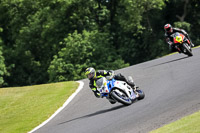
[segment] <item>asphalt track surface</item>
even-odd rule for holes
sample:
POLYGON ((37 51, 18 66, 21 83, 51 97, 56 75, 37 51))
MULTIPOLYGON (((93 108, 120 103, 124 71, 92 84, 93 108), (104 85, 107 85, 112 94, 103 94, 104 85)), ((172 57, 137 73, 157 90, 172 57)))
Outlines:
POLYGON ((116 71, 116 73, 121 73, 127 76, 132 75, 135 82, 146 94, 146 98, 129 106, 124 106, 119 103, 111 105, 105 98, 96 99, 88 85, 88 80, 83 80, 84 84, 83 88, 69 104, 66 108, 61 111, 60 113, 44 126, 34 132, 35 133, 110 133, 145 133, 177 120, 184 116, 188 115, 199 110, 200 110, 200 48, 193 49, 194 57, 188 57, 183 54, 175 54, 139 64, 116 71))

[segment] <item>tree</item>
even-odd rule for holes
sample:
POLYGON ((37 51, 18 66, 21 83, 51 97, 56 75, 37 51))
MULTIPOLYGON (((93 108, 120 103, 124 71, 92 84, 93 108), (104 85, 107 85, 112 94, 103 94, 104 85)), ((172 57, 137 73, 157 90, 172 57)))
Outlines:
MULTIPOLYGON (((4 77, 9 75, 9 72, 8 74, 7 69, 4 61, 5 61, 3 54, 3 50, 2 46, 3 42, 0 36, 0 87, 4 85, 5 83, 6 85, 4 78, 4 77)), ((0 26, 0 32, 4 31, 3 30, 0 26)))
POLYGON ((108 6, 108 9, 111 10, 112 21, 113 21, 111 25, 113 27, 110 32, 111 32, 111 36, 113 36, 113 41, 112 45, 117 49, 120 55, 122 55, 123 59, 131 64, 135 64, 141 62, 152 59, 167 53, 166 50, 166 46, 165 46, 163 41, 162 40, 163 36, 163 32, 160 27, 158 26, 163 27, 163 23, 157 23, 163 21, 161 17, 163 15, 160 12, 165 6, 164 0, 149 1, 145 0, 124 1, 122 0, 118 1, 112 0, 113 1, 109 1, 112 6, 108 6), (128 57, 127 55, 128 52, 128 57))
POLYGON ((76 30, 73 34, 69 34, 67 38, 65 38, 64 42, 60 43, 65 46, 58 52, 58 55, 55 55, 53 60, 48 70, 49 75, 50 79, 50 82, 62 81, 71 80, 75 80, 80 79, 85 77, 84 72, 86 68, 92 66, 98 69, 118 69, 129 65, 125 64, 115 52, 115 50, 111 51, 110 50, 108 44, 109 40, 108 36, 101 33, 98 33, 98 31, 94 31, 90 32, 84 30, 82 34, 78 34, 76 30))
POLYGON ((84 31, 82 35, 77 33, 77 31, 76 30, 73 34, 69 34, 67 38, 64 39, 64 42, 61 42, 62 46, 63 44, 64 46, 58 53, 58 55, 55 55, 53 60, 48 70, 49 75, 50 79, 50 82, 54 81, 60 81, 70 80, 81 79, 79 78, 83 77, 83 68, 86 68, 90 63, 90 58, 94 49, 93 50, 92 44, 89 39, 91 34, 85 31, 84 31))
POLYGON ((63 23, 65 16, 65 11, 68 10, 68 5, 71 3, 64 0, 56 1, 57 0, 46 1, 37 1, 23 0, 21 1, 3 1, 0 7, 0 11, 3 14, 0 18, 0 23, 5 30, 3 32, 3 40, 5 43, 5 53, 6 63, 13 66, 15 66, 8 71, 11 73, 11 76, 7 78, 7 82, 11 85, 15 86, 20 85, 24 85, 37 84, 44 83, 48 81, 48 76, 47 69, 53 57, 60 49, 57 45, 64 37, 65 30, 68 26, 63 23))
POLYGON ((164 40, 164 35, 163 24, 170 23, 186 30, 195 44, 199 44, 200 40, 198 35, 200 27, 200 6, 198 0, 155 0, 151 1, 147 0, 89 0, 33 0, 16 0, 12 1, 8 0, 2 0, 0 6, 0 26, 3 30, 0 34, 3 52, 2 57, 7 70, 11 76, 3 76, 3 80, 10 86, 17 86, 39 84, 53 81, 74 80, 79 79, 84 77, 83 72, 85 67, 92 66, 98 69, 117 69, 159 57, 168 53, 168 46, 164 40), (79 50, 82 58, 77 58, 79 50), (85 52, 81 49, 83 48, 88 52, 85 52))

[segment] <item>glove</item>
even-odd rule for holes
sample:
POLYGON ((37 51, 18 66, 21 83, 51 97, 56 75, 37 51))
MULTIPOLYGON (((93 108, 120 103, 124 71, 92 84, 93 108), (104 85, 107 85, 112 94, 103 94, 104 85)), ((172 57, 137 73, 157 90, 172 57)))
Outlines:
POLYGON ((112 70, 108 71, 109 77, 108 79, 111 80, 114 76, 114 72, 115 71, 112 70))
POLYGON ((94 95, 98 98, 102 98, 101 94, 100 93, 96 91, 95 93, 94 91, 94 95))

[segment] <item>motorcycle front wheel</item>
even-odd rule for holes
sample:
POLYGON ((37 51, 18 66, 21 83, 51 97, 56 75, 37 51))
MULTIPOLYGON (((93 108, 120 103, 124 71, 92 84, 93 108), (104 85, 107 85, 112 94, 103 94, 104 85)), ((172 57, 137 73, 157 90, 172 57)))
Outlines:
POLYGON ((132 104, 132 100, 127 96, 126 95, 124 92, 119 90, 120 92, 119 94, 117 91, 113 90, 111 93, 111 97, 117 101, 125 105, 131 105, 132 104))
POLYGON ((189 47, 187 43, 183 43, 183 52, 189 56, 193 56, 192 49, 190 47, 190 45, 189 47))

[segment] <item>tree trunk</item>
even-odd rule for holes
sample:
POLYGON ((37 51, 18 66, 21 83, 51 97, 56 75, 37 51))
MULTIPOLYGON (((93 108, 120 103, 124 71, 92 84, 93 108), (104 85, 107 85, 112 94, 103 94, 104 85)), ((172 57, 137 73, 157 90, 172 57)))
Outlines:
POLYGON ((189 2, 189 0, 183 0, 185 1, 183 15, 182 16, 176 15, 177 18, 182 22, 183 22, 187 14, 187 6, 189 2))

